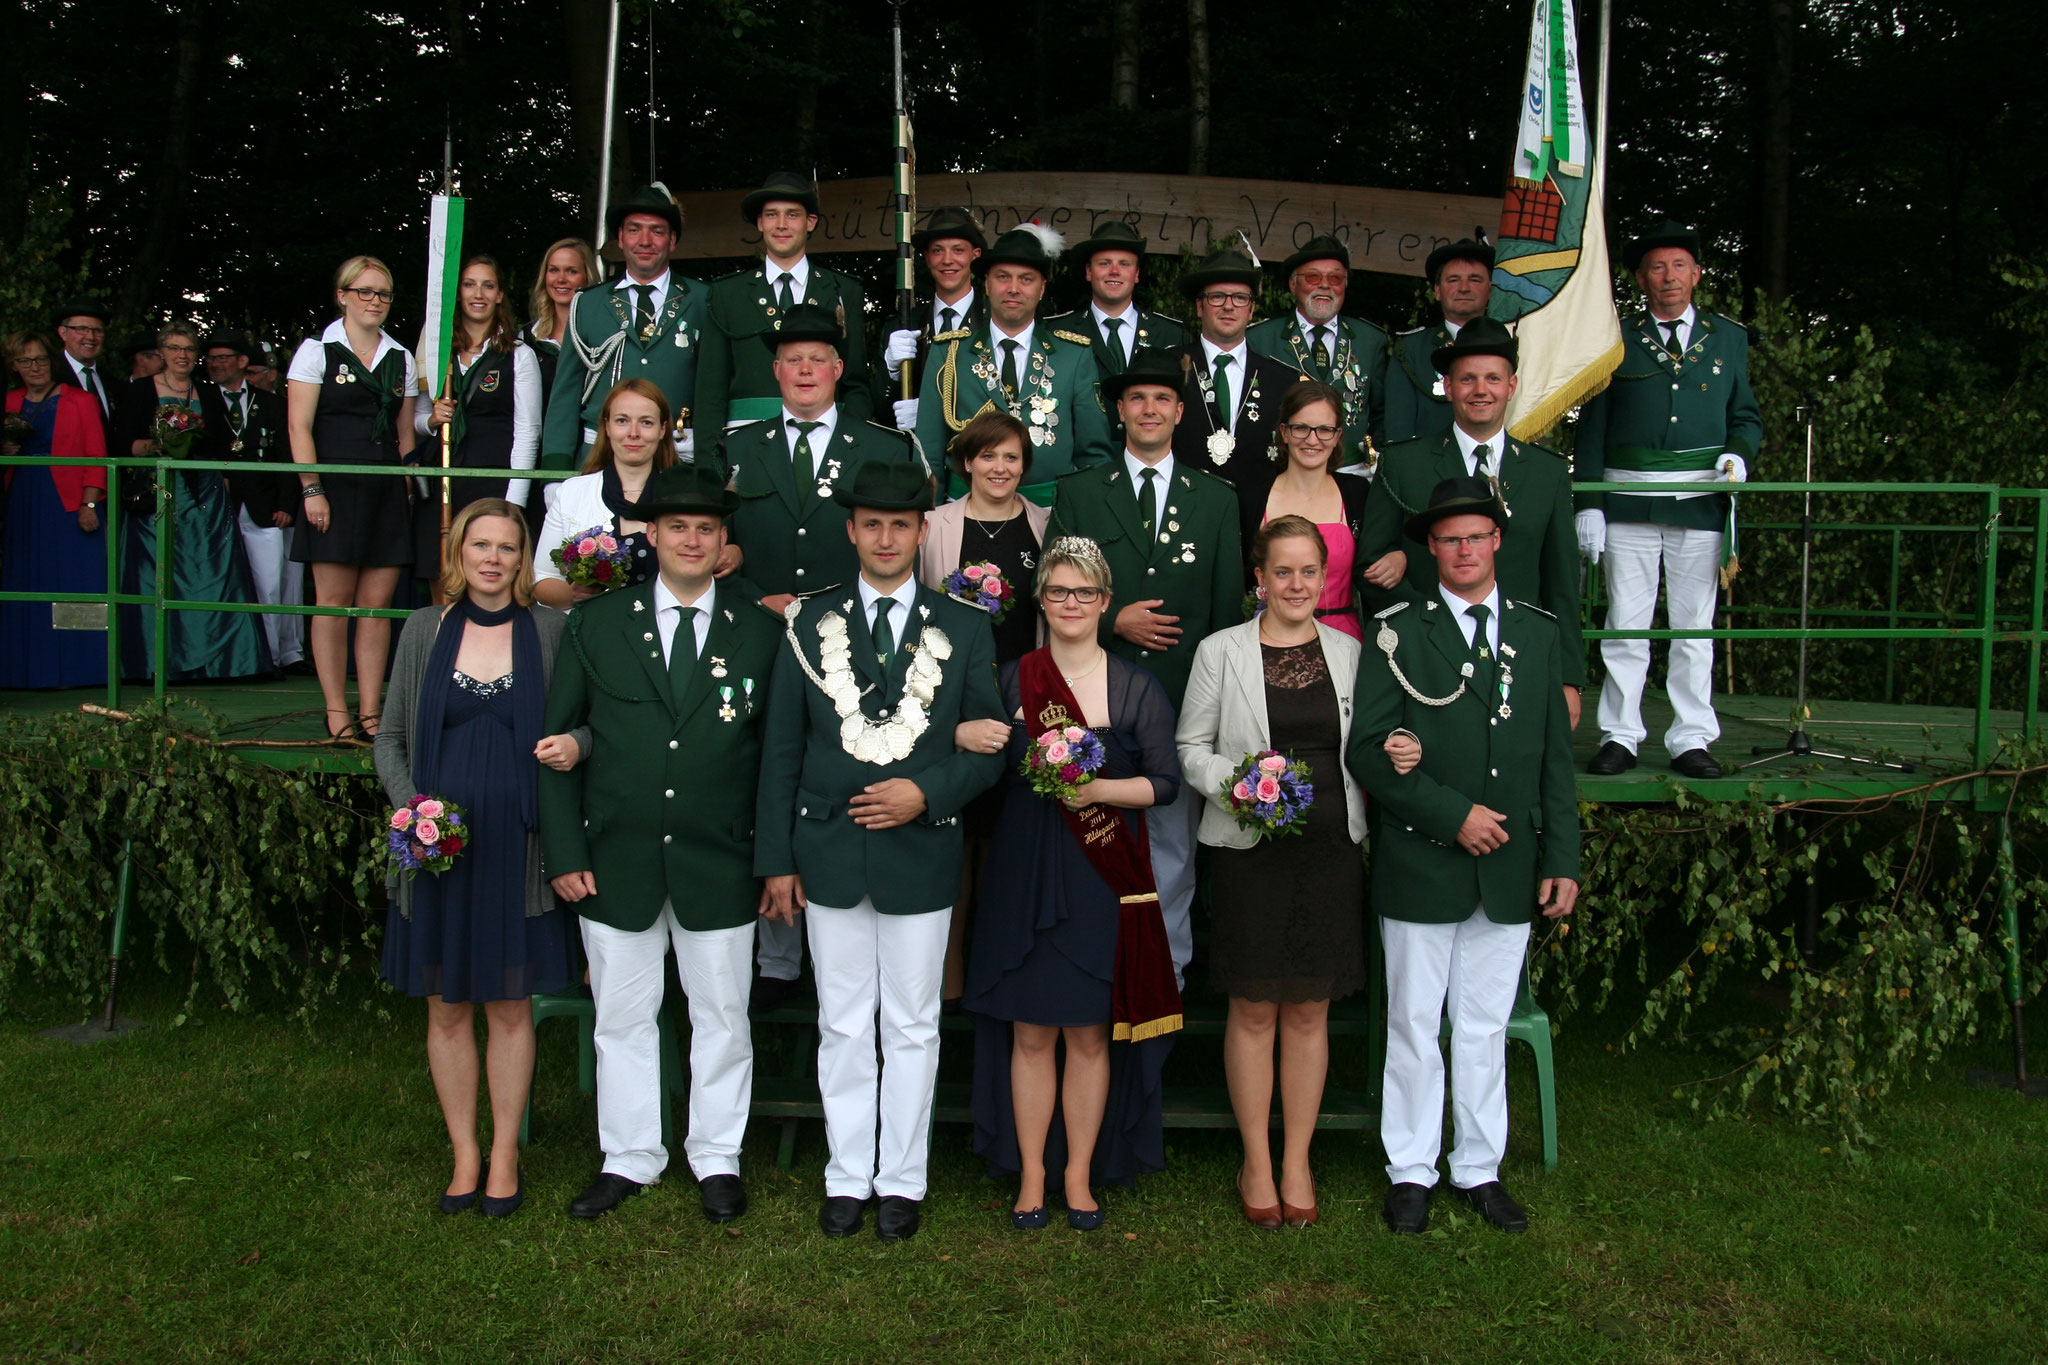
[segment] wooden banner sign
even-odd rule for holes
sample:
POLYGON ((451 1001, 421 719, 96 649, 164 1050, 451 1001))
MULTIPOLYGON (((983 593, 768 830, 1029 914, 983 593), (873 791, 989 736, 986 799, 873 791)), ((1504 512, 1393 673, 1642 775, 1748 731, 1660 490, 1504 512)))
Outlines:
MULTIPOLYGON (((1123 220, 1147 240, 1150 253, 1176 254, 1185 246, 1200 254, 1243 231, 1263 260, 1276 263, 1318 235, 1331 234, 1348 244, 1354 269, 1421 277, 1425 259, 1436 246, 1495 229, 1502 205, 1498 198, 1302 183, 1184 176, 1019 172, 917 176, 920 221, 940 205, 964 205, 978 217, 988 238, 1033 218, 1077 242, 1108 220, 1123 220)), ((888 178, 823 182, 818 188, 823 211, 809 249, 815 253, 892 250, 888 178)), ((744 190, 681 193, 685 219, 677 258, 758 256, 761 234, 739 217, 744 190)))

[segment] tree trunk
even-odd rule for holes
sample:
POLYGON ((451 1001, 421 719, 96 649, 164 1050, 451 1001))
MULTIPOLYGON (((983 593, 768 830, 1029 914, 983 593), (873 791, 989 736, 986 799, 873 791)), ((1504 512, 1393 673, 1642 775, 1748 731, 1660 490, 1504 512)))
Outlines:
POLYGON ((1209 25, 1205 0, 1188 0, 1188 56, 1190 97, 1188 174, 1207 175, 1209 161, 1211 73, 1209 49, 1209 25))
POLYGON ((148 217, 116 309, 123 319, 131 322, 141 316, 146 301, 153 295, 163 268, 163 262, 185 198, 183 191, 189 162, 194 120, 195 93, 199 80, 206 7, 204 0, 189 0, 179 12, 178 32, 175 42, 175 65, 165 117, 164 142, 147 199, 148 217))
POLYGON ((1115 0, 1113 15, 1113 54, 1112 105, 1119 113, 1135 113, 1138 107, 1139 65, 1142 31, 1139 12, 1141 0, 1115 0))
POLYGON ((1802 0, 1770 0, 1768 60, 1766 75, 1766 118, 1761 161, 1760 212, 1760 272, 1762 288, 1774 299, 1783 299, 1789 289, 1789 249, 1795 46, 1801 18, 1802 0))

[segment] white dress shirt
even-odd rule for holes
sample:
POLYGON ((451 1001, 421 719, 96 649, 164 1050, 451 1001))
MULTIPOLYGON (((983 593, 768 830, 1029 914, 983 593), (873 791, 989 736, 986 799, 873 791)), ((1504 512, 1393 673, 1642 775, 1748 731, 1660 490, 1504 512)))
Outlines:
POLYGON ((680 611, 685 606, 697 609, 693 624, 696 657, 703 657, 716 595, 715 579, 693 602, 683 603, 669 589, 664 579, 657 575, 654 581, 654 595, 659 635, 665 666, 669 659, 676 629, 681 619, 680 611))
POLYGON ((934 336, 947 330, 943 314, 949 308, 955 315, 952 330, 966 326, 969 314, 974 307, 976 296, 975 291, 971 288, 956 301, 948 303, 934 297, 931 308, 930 325, 934 336))
POLYGON ((919 584, 913 572, 892 592, 885 594, 870 584, 862 573, 857 580, 862 610, 871 635, 874 629, 877 612, 877 603, 886 596, 899 605, 891 609, 889 624, 892 639, 899 650, 912 632, 913 609, 919 584))
POLYGON ((651 285, 653 292, 651 296, 651 306, 657 320, 665 306, 666 298, 671 285, 672 271, 665 269, 657 280, 649 282, 637 281, 628 272, 614 286, 615 291, 626 292, 629 317, 633 316, 640 296, 634 289, 644 283, 651 285))
MULTIPOLYGON (((325 345, 333 341, 348 346, 348 338, 343 320, 337 317, 324 330, 317 340, 309 338, 300 343, 287 372, 287 380, 318 385, 324 383, 326 366, 325 345)), ((401 395, 403 399, 402 407, 409 405, 417 388, 417 371, 412 354, 380 329, 377 347, 369 368, 374 371, 389 351, 397 350, 404 356, 405 374, 401 395)))
MULTIPOLYGON (((513 425, 509 467, 516 470, 532 470, 536 464, 545 404, 537 352, 522 340, 513 350, 513 425)), ((421 438, 436 435, 428 426, 433 404, 423 401, 415 405, 414 426, 421 438)), ((506 499, 518 506, 525 507, 531 486, 529 480, 510 480, 507 486, 506 499)), ((480 352, 465 365, 459 354, 452 354, 460 381, 484 358, 480 352)), ((462 387, 459 382, 454 392, 461 393, 462 387)))
MULTIPOLYGON (((95 387, 87 392, 95 392, 104 416, 110 415, 110 405, 108 400, 105 375, 94 362, 92 367, 95 387)), ((86 388, 85 372, 88 367, 65 351, 63 355, 66 362, 71 368, 79 388, 86 388)))
POLYGON ((1506 436, 1504 428, 1482 442, 1470 435, 1454 421, 1451 430, 1460 450, 1468 476, 1478 478, 1498 473, 1506 436), (1475 456, 1476 446, 1483 443, 1490 447, 1486 470, 1480 470, 1475 456))
POLYGON ((1446 317, 1442 319, 1444 328, 1454 342, 1461 332, 1465 324, 1454 322, 1446 317))
POLYGON ((1117 322, 1116 339, 1125 360, 1129 359, 1137 347, 1141 312, 1134 301, 1127 300, 1124 311, 1117 315, 1108 314, 1096 303, 1091 301, 1090 312, 1098 333, 1107 344, 1112 334, 1108 323, 1113 320, 1117 322))
POLYGON ((1452 612, 1469 649, 1474 637, 1475 623, 1468 610, 1475 605, 1484 605, 1489 609, 1487 646, 1498 655, 1500 632, 1501 601, 1497 581, 1482 604, 1469 603, 1440 581, 1438 585, 1440 597, 1452 612))
POLYGON ((801 257, 793 266, 785 267, 764 257, 762 269, 768 285, 771 305, 779 298, 779 276, 786 271, 791 275, 790 285, 793 304, 804 301, 807 291, 809 272, 808 256, 801 257))
POLYGON ((829 452, 829 443, 836 429, 837 409, 835 404, 814 419, 799 419, 785 404, 781 413, 783 430, 794 468, 795 448, 799 432, 794 424, 801 420, 816 421, 819 425, 808 435, 812 457, 814 478, 820 475, 829 452))
MULTIPOLYGON (((1676 321, 1678 325, 1678 342, 1681 352, 1689 348, 1696 320, 1696 309, 1689 305, 1676 321)), ((1657 318, 1653 312, 1650 316, 1650 323, 1654 335, 1660 344, 1667 342, 1669 337, 1668 321, 1657 318)))
POLYGON ((1228 355, 1231 359, 1227 375, 1228 395, 1231 410, 1225 415, 1224 429, 1233 433, 1248 383, 1247 374, 1251 352, 1241 336, 1236 347, 1230 350, 1222 349, 1203 334, 1200 342, 1206 357, 1212 381, 1216 371, 1216 361, 1219 356, 1228 355))
POLYGON ((1029 364, 1035 337, 1035 322, 1027 323, 1023 329, 1013 337, 1003 331, 1000 326, 991 321, 989 329, 991 348, 995 360, 999 383, 1001 375, 1006 341, 1016 342, 1015 365, 1017 381, 1020 394, 1028 386, 1029 364))
POLYGON ((1124 455, 1127 470, 1132 481, 1134 498, 1143 487, 1143 472, 1149 468, 1157 472, 1156 486, 1160 489, 1161 506, 1164 507, 1165 491, 1171 481, 1175 465, 1174 456, 1169 452, 1155 465, 1149 466, 1127 448, 1124 455))
POLYGON ((1338 345, 1342 338, 1341 313, 1322 323, 1315 323, 1297 309, 1296 314, 1297 326, 1305 346, 1312 358, 1316 338, 1315 333, 1318 328, 1326 329, 1326 345, 1334 362, 1338 345))

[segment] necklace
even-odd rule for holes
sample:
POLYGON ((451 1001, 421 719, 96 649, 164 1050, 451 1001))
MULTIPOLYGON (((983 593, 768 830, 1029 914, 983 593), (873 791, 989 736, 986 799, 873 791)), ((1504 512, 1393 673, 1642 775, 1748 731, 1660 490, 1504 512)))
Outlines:
POLYGON ((1068 676, 1062 669, 1062 677, 1069 689, 1077 682, 1090 676, 1102 664, 1107 652, 1098 649, 1094 661, 1086 668, 1077 673, 1068 676))
POLYGON ((964 519, 978 528, 989 540, 994 541, 999 538, 1001 529, 1017 518, 1022 512, 1016 512, 992 523, 984 519, 969 515, 964 515, 964 519), (997 529, 990 530, 991 524, 997 529))

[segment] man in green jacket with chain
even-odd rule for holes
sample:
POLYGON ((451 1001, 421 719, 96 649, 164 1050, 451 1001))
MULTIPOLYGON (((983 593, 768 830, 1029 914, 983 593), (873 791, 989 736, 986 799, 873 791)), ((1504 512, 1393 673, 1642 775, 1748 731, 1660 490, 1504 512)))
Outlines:
POLYGON ((1344 397, 1344 450, 1333 464, 1338 472, 1368 474, 1377 448, 1384 445, 1388 334, 1370 321, 1342 315, 1350 274, 1349 249, 1333 236, 1318 236, 1286 259, 1282 266, 1295 306, 1291 313, 1254 324, 1245 335, 1254 353, 1276 359, 1290 368, 1332 386, 1344 397))
MULTIPOLYGON (((1622 258, 1645 295, 1646 308, 1622 319, 1625 354, 1608 387, 1586 405, 1578 430, 1574 475, 1578 481, 1640 483, 1642 493, 1582 495, 1575 518, 1582 549, 1596 562, 1605 555, 1609 629, 1638 630, 1651 626, 1662 576, 1670 629, 1710 629, 1723 567, 1734 563, 1734 500, 1716 488, 1742 482, 1762 435, 1761 413, 1748 381, 1748 332, 1738 321, 1694 308, 1693 295, 1701 277, 1698 232, 1667 220, 1627 244, 1622 258)), ((1723 771, 1709 750, 1720 730, 1711 699, 1714 647, 1711 639, 1670 640, 1666 690, 1675 715, 1663 738, 1672 770, 1693 779, 1718 779, 1723 771)), ((1646 732, 1640 709, 1652 652, 1649 640, 1617 638, 1601 642, 1606 674, 1597 710, 1603 743, 1588 772, 1608 776, 1633 768, 1646 732)))
POLYGON ((1467 239, 1436 248, 1426 260, 1426 271, 1440 314, 1435 323, 1397 333, 1390 344, 1385 407, 1385 440, 1387 445, 1433 436, 1450 428, 1453 414, 1443 380, 1430 361, 1435 351, 1455 341, 1466 325, 1485 316, 1490 294, 1494 249, 1486 243, 1467 239))
POLYGON ((1367 623, 1370 638, 1359 667, 1346 764, 1375 804, 1371 901, 1380 918, 1388 988, 1388 1030, 1381 1127, 1390 1183, 1384 1217, 1395 1233, 1422 1234, 1439 1172, 1445 1081, 1439 1030, 1450 1018, 1455 1142, 1449 1161, 1452 1186, 1483 1220, 1507 1232, 1526 1231, 1527 1217, 1498 1181, 1507 1135, 1504 1032, 1518 991, 1532 919, 1570 915, 1579 896, 1579 828, 1559 636, 1548 612, 1504 594, 1494 572, 1507 514, 1484 480, 1460 477, 1442 481, 1406 527, 1408 538, 1428 544, 1439 582, 1426 602, 1398 602, 1367 623), (1420 741, 1420 765, 1398 773, 1384 745, 1397 732, 1420 741))
POLYGON ((1113 218, 1098 225, 1086 239, 1067 248, 1066 259, 1079 265, 1090 294, 1086 306, 1047 319, 1047 325, 1086 337, 1096 363, 1098 378, 1104 381, 1122 372, 1137 348, 1168 348, 1184 342, 1186 327, 1179 319, 1139 309, 1134 299, 1148 243, 1129 224, 1113 218))
POLYGON ((818 1074, 830 1153, 819 1225, 829 1237, 859 1232, 868 1200, 880 1197, 875 1231, 886 1242, 915 1234, 927 1183, 928 1135, 937 1073, 944 952, 963 859, 962 809, 1001 776, 1001 755, 957 749, 955 727, 967 720, 1005 720, 995 674, 993 637, 986 613, 920 586, 915 572, 933 485, 917 466, 876 462, 862 465, 835 497, 849 512, 844 528, 859 556, 860 574, 843 589, 791 604, 769 712, 759 791, 755 871, 766 880, 761 913, 789 923, 803 913, 817 982, 819 1031, 818 1074))
POLYGON ((648 379, 661 389, 675 415, 674 439, 679 461, 694 459, 694 432, 688 415, 696 397, 700 344, 707 317, 708 289, 702 282, 671 272, 670 260, 683 218, 666 188, 657 183, 608 208, 606 228, 625 259, 626 271, 616 283, 591 285, 572 300, 553 389, 547 402, 538 467, 545 470, 574 470, 593 441, 607 395, 624 378, 648 379))
POLYGON ((710 285, 707 321, 701 348, 696 417, 709 445, 737 423, 776 417, 782 400, 771 363, 775 349, 762 341, 785 324, 794 308, 804 304, 833 316, 844 339, 836 402, 848 419, 865 420, 871 413, 862 287, 853 277, 821 266, 808 255, 808 243, 819 221, 820 205, 816 190, 803 175, 778 171, 742 200, 741 218, 762 233, 764 256, 761 265, 726 276, 710 285))
POLYGON ((539 793, 543 862, 556 894, 579 915, 596 1012, 598 1130, 605 1157, 601 1172, 569 1207, 580 1218, 598 1218, 659 1179, 666 1167, 657 1021, 665 991, 667 953, 673 947, 689 1006, 691 1075, 686 1152, 707 1218, 727 1222, 746 1210, 738 1163, 751 1097, 753 1054, 747 1011, 759 887, 754 875, 755 796, 765 714, 781 644, 774 620, 713 575, 731 503, 715 471, 685 464, 652 478, 634 514, 648 524, 660 571, 650 582, 588 599, 572 614, 548 703, 548 718, 591 728, 591 756, 570 772, 541 769, 539 793))

